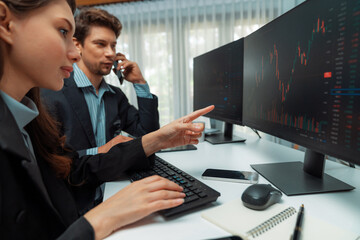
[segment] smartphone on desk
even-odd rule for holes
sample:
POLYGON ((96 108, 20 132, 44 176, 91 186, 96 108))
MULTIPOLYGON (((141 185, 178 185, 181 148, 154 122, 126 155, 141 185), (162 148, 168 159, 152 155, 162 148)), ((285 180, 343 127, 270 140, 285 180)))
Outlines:
POLYGON ((206 169, 202 176, 203 179, 214 180, 226 181, 242 183, 251 183, 249 184, 257 183, 259 175, 255 172, 245 171, 225 170, 219 169, 206 169))
POLYGON ((121 70, 117 70, 118 62, 119 61, 114 61, 113 64, 113 70, 114 72, 117 76, 121 85, 123 84, 124 78, 123 72, 121 70))

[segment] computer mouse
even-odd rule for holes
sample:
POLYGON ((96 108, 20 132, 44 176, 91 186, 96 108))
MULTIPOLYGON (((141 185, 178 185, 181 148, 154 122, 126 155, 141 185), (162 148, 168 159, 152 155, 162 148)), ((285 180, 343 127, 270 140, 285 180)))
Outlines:
POLYGON ((282 193, 278 190, 273 187, 269 184, 256 184, 249 186, 243 193, 241 198, 244 205, 245 206, 251 209, 258 210, 263 210, 274 204, 279 202, 282 196, 282 193))

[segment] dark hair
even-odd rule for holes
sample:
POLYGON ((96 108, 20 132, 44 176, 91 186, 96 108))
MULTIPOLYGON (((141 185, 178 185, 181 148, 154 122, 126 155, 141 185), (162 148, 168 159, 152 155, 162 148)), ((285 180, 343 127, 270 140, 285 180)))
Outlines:
POLYGON ((106 27, 112 30, 115 34, 117 39, 122 31, 122 26, 121 22, 117 18, 106 11, 101 9, 95 8, 84 8, 77 14, 75 18, 76 28, 74 36, 83 46, 85 38, 89 35, 89 33, 91 26, 97 26, 106 27))
MULTIPOLYGON (((0 0, 3 2, 7 5, 12 12, 19 15, 19 14, 23 14, 47 5, 48 4, 54 0, 0 0)), ((76 4, 75 0, 66 0, 70 7, 74 15, 76 8, 76 4)))
MULTIPOLYGON (((40 99, 40 92, 39 88, 33 88, 25 95, 33 100, 37 107, 40 114, 31 122, 25 127, 31 138, 34 149, 37 155, 48 162, 55 172, 58 178, 66 178, 69 174, 71 169, 72 159, 65 154, 69 151, 64 148, 65 144, 65 136, 61 136, 59 129, 59 125, 50 115, 45 109, 40 99)), ((36 9, 48 5, 52 0, 2 0, 14 14, 21 15, 36 9)), ((75 0, 66 0, 74 14, 76 8, 75 0)), ((0 78, 2 75, 3 71, 3 62, 4 60, 1 53, 0 58, 0 78)), ((2 49, 0 44, 0 54, 2 49)))

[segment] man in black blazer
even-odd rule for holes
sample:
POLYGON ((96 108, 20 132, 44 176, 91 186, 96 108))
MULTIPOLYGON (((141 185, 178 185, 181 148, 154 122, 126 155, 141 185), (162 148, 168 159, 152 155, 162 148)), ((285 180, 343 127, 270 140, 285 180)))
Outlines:
MULTIPOLYGON (((77 87, 72 73, 70 78, 64 80, 64 88, 60 91, 53 91, 45 89, 41 89, 41 95, 48 109, 51 113, 61 124, 62 131, 66 137, 68 145, 78 152, 80 156, 87 155, 86 150, 92 148, 101 146, 97 146, 89 111, 82 89, 77 87)), ((158 105, 157 97, 154 94, 152 99, 138 97, 138 101, 139 109, 137 109, 129 103, 127 98, 123 92, 118 88, 110 85, 107 86, 115 93, 108 93, 104 94, 103 99, 105 107, 105 125, 106 141, 107 143, 123 131, 127 132, 133 136, 138 137, 159 129, 159 117, 157 109, 158 105)), ((115 141, 112 145, 116 145, 115 141)))
MULTIPOLYGON (((159 129, 158 99, 155 95, 151 94, 148 86, 137 64, 128 60, 123 54, 115 52, 116 41, 120 33, 122 26, 118 19, 104 10, 92 8, 82 10, 76 17, 76 31, 74 35, 74 42, 81 56, 81 60, 73 65, 73 71, 68 79, 64 79, 64 88, 58 92, 43 89, 41 94, 45 104, 50 112, 61 124, 61 130, 66 136, 66 143, 78 152, 80 156, 107 152, 113 145, 133 139, 120 136, 121 131, 125 131, 133 136, 138 137, 159 129), (123 92, 118 88, 107 84, 103 76, 109 74, 112 69, 114 61, 119 61, 117 70, 123 72, 125 79, 133 84, 138 97, 138 109, 131 105, 123 92)), ((98 204, 102 201, 104 186, 95 190, 92 186, 86 185, 74 193, 79 209, 82 214, 98 204)), ((124 169, 116 169, 120 172, 124 169)), ((66 71, 71 69, 63 69, 66 71)))

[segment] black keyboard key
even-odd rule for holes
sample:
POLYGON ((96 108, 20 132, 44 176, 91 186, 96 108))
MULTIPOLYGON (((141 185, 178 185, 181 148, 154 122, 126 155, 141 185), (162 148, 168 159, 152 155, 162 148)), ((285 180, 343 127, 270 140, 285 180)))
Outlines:
POLYGON ((192 182, 196 181, 195 180, 193 177, 189 177, 188 180, 192 182))
POLYGON ((188 183, 184 185, 186 186, 184 187, 189 188, 193 186, 191 183, 188 183))
POLYGON ((161 173, 158 175, 164 178, 168 177, 169 176, 165 173, 161 173))
POLYGON ((194 195, 194 193, 190 191, 189 190, 186 194, 186 197, 190 197, 190 196, 194 195))
POLYGON ((171 170, 166 170, 168 171, 164 171, 170 176, 176 175, 174 174, 176 173, 171 170))
POLYGON ((184 204, 186 204, 199 199, 200 198, 196 195, 194 195, 192 196, 186 197, 185 196, 184 201, 185 199, 184 204))
POLYGON ((197 194, 202 192, 203 191, 199 189, 195 189, 194 192, 194 193, 198 193, 197 194))
POLYGON ((197 195, 202 198, 203 198, 207 196, 207 194, 203 192, 202 192, 197 195))

